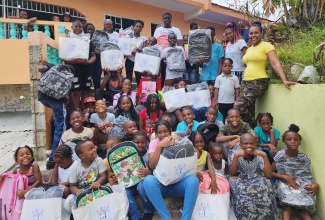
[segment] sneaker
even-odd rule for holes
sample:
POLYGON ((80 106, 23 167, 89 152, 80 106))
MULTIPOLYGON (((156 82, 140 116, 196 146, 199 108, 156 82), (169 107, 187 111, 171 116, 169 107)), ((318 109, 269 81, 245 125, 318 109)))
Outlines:
POLYGON ((153 213, 144 213, 143 220, 152 220, 153 216, 153 213))
POLYGON ((183 209, 184 205, 183 203, 180 208, 180 212, 183 213, 183 209))
POLYGON ((53 161, 49 161, 51 160, 47 161, 46 165, 46 169, 49 170, 50 170, 54 169, 55 165, 55 162, 53 161))

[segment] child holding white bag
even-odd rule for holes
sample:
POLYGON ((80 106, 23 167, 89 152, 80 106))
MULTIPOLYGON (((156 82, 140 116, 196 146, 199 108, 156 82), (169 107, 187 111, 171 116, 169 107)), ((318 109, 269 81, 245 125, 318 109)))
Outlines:
MULTIPOLYGON (((160 216, 164 220, 171 219, 171 216, 162 197, 170 196, 176 198, 184 198, 184 206, 182 215, 182 219, 191 219, 192 214, 195 204, 198 193, 199 182, 197 176, 190 174, 177 183, 171 184, 166 186, 159 182, 158 178, 153 175, 148 175, 143 181, 143 185, 146 193, 153 205, 156 209, 160 216)), ((148 153, 149 153, 149 166, 151 169, 155 169, 158 163, 161 153, 164 148, 169 147, 175 145, 176 137, 171 135, 172 131, 170 123, 167 121, 162 120, 155 124, 155 131, 157 138, 150 142, 148 153)))
MULTIPOLYGON (((91 85, 92 73, 92 65, 96 60, 95 52, 94 48, 92 44, 90 44, 89 49, 89 55, 88 59, 77 59, 70 61, 66 61, 64 62, 70 64, 74 67, 75 71, 73 81, 73 86, 72 88, 74 108, 77 109, 82 108, 80 104, 81 104, 81 100, 83 100, 88 97, 89 97, 89 93, 91 85)), ((77 36, 82 35, 83 27, 82 29, 82 24, 79 20, 75 20, 72 25, 73 34, 77 36)))

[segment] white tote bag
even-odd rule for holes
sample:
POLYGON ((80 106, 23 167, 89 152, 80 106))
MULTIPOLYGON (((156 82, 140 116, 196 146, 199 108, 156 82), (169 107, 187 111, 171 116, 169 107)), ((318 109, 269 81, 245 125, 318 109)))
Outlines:
POLYGON ((110 71, 115 71, 124 67, 124 55, 122 51, 118 50, 107 50, 102 52, 101 53, 101 59, 102 69, 107 69, 110 71))
POLYGON ((68 60, 83 59, 87 59, 88 61, 89 55, 89 43, 90 41, 85 39, 71 38, 64 38, 60 37, 59 40, 59 55, 60 59, 70 61, 68 60))
POLYGON ((197 168, 197 155, 195 152, 194 155, 190 157, 181 158, 173 159, 168 159, 165 157, 161 155, 160 156, 158 163, 153 173, 157 178, 159 182, 166 186, 172 184, 176 183, 180 181, 185 177, 191 174, 196 174, 197 168))
POLYGON ((104 196, 93 201, 89 205, 72 210, 74 219, 77 220, 83 220, 87 219, 92 220, 127 220, 128 209, 129 205, 124 186, 120 185, 111 186, 113 193, 104 196))
POLYGON ((162 60, 158 57, 153 56, 145 54, 138 53, 137 52, 135 56, 134 71, 141 72, 148 72, 153 74, 154 75, 158 75, 161 61, 162 60))
POLYGON ((198 195, 191 219, 194 220, 227 220, 229 219, 230 209, 230 192, 226 192, 228 193, 220 194, 200 194, 198 195))
POLYGON ((192 103, 193 107, 194 108, 198 110, 202 107, 207 107, 211 105, 211 99, 209 90, 201 90, 199 91, 189 92, 187 93, 189 101, 192 103))
POLYGON ((136 48, 137 48, 139 41, 137 39, 125 37, 121 37, 123 38, 119 38, 118 45, 120 49, 124 54, 124 55, 128 56, 132 55, 132 51, 136 48))
POLYGON ((61 220, 62 200, 62 198, 48 198, 46 199, 39 199, 25 200, 23 205, 22 214, 20 219, 23 220, 36 220, 34 219, 41 220, 61 220))
POLYGON ((185 106, 191 106, 192 104, 188 98, 187 93, 186 93, 184 88, 180 88, 182 89, 177 89, 169 91, 163 94, 164 99, 166 108, 168 111, 172 112, 185 106))

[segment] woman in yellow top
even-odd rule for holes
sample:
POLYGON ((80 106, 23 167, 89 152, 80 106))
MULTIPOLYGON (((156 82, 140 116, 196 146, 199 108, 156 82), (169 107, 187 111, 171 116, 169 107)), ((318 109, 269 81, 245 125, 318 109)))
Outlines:
POLYGON ((266 67, 269 61, 272 67, 278 75, 286 88, 290 89, 290 85, 296 84, 296 83, 288 81, 285 75, 280 62, 276 54, 275 49, 273 45, 267 42, 262 41, 262 26, 260 22, 256 21, 251 24, 249 31, 249 35, 250 43, 253 45, 247 49, 247 51, 242 60, 245 65, 247 66, 244 72, 244 77, 242 82, 240 91, 240 95, 235 103, 234 107, 240 111, 243 121, 249 123, 252 128, 256 127, 255 116, 255 103, 256 99, 264 93, 268 87, 269 81, 268 75, 266 73, 266 67))

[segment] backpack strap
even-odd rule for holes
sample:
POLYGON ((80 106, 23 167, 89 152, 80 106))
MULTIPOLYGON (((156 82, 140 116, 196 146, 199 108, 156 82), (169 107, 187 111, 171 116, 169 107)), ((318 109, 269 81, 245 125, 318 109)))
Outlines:
POLYGON ((27 176, 18 174, 14 174, 12 177, 14 182, 13 185, 15 187, 12 187, 12 195, 10 204, 10 208, 9 211, 10 215, 14 213, 14 210, 16 213, 21 214, 22 210, 21 210, 18 212, 15 211, 14 209, 16 205, 17 198, 17 194, 18 190, 17 191, 19 180, 22 181, 23 181, 23 186, 24 190, 28 188, 28 181, 27 176))

